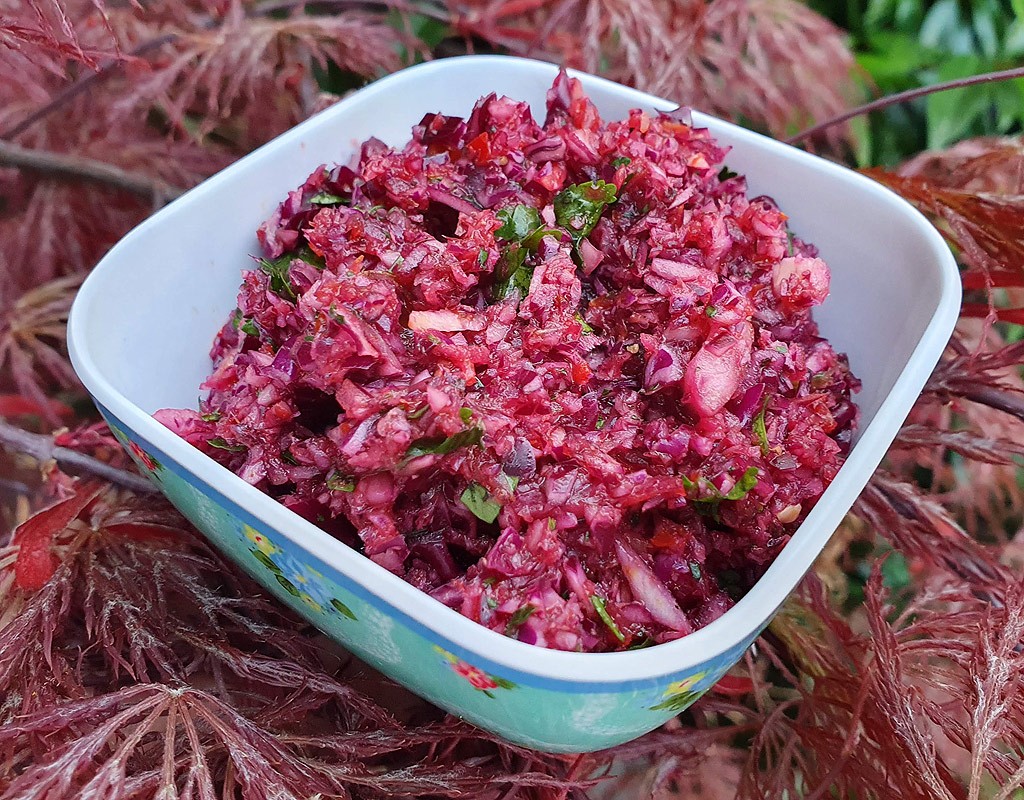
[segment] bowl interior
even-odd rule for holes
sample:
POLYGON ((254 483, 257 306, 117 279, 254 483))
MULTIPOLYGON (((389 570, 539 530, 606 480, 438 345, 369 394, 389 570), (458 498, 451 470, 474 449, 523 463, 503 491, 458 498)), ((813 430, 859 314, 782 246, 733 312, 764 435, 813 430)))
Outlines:
MULTIPOLYGON (((147 413, 163 407, 195 407, 200 384, 210 370, 208 353, 214 334, 235 304, 241 269, 252 267, 251 255, 258 252, 254 231, 283 197, 321 163, 345 162, 370 135, 397 146, 408 140, 410 129, 428 111, 467 115, 477 97, 493 91, 530 102, 540 119, 554 67, 528 61, 529 70, 510 70, 490 59, 467 70, 425 70, 391 86, 385 80, 266 146, 229 171, 199 187, 123 241, 110 256, 121 268, 104 272, 105 290, 94 295, 87 336, 94 364, 118 392, 147 413)), ((816 244, 832 269, 832 295, 816 313, 823 333, 848 356, 864 387, 857 400, 862 410, 862 430, 870 423, 907 363, 939 304, 942 287, 919 231, 908 224, 903 204, 859 182, 849 183, 849 173, 815 159, 793 157, 797 152, 722 122, 695 115, 732 149, 726 164, 748 177, 750 193, 772 195, 790 217, 794 233, 816 244)), ((587 90, 605 118, 619 118, 635 106, 671 108, 673 104, 597 79, 585 80, 587 90)))

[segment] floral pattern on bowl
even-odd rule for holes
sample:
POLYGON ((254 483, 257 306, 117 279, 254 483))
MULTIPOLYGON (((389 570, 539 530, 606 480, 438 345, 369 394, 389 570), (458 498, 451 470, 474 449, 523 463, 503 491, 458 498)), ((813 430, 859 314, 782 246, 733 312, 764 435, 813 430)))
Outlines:
POLYGON ((457 674, 466 679, 473 688, 492 698, 496 697, 490 690, 497 689, 516 689, 516 684, 506 679, 489 674, 478 668, 466 662, 435 644, 434 650, 440 654, 448 666, 457 674))

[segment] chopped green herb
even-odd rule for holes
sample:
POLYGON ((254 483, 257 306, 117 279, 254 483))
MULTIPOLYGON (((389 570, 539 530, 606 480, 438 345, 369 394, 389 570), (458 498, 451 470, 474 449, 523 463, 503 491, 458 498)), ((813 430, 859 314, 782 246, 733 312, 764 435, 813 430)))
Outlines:
POLYGON ((700 581, 702 576, 700 565, 696 562, 691 561, 688 565, 691 574, 695 580, 700 581))
MULTIPOLYGON (((498 605, 498 601, 494 597, 488 596, 485 598, 485 602, 488 608, 494 610, 498 605)), ((493 584, 494 580, 493 578, 490 578, 491 583, 493 584)))
POLYGON ((306 334, 303 338, 304 342, 309 342, 311 343, 315 341, 315 337, 311 334, 306 334))
POLYGON ((259 268, 270 277, 270 290, 288 300, 295 301, 297 296, 289 281, 289 273, 291 262, 297 257, 293 254, 286 254, 276 259, 259 259, 259 268))
POLYGON ((723 499, 733 501, 739 500, 745 497, 756 485, 758 481, 759 469, 752 466, 747 469, 741 477, 723 499))
POLYGON ((407 459, 419 457, 425 455, 447 455, 460 448, 479 444, 483 434, 483 430, 477 426, 459 432, 448 437, 425 437, 412 442, 406 454, 407 459))
POLYGON ((241 452, 246 450, 246 446, 229 444, 223 437, 217 437, 207 440, 207 444, 212 447, 230 452, 241 452))
POLYGON ((429 404, 425 404, 420 407, 406 414, 407 419, 412 420, 416 420, 422 418, 429 409, 429 404))
POLYGON ((239 329, 248 336, 260 337, 260 330, 254 321, 250 318, 245 320, 245 322, 240 325, 239 329))
POLYGON ((510 208, 501 209, 495 214, 502 225, 495 233, 495 237, 507 241, 521 242, 542 226, 542 220, 536 208, 523 204, 519 204, 510 208))
POLYGON ((605 600, 597 594, 591 596, 591 601, 594 608, 600 618, 618 640, 621 642, 625 642, 625 636, 607 610, 605 600))
POLYGON ((471 418, 473 413, 471 408, 466 407, 461 407, 459 413, 460 417, 464 424, 468 424, 471 418))
POLYGON ((506 626, 505 631, 505 636, 515 636, 518 630, 537 609, 532 604, 528 604, 518 609, 510 618, 506 626))
POLYGON ((241 310, 236 308, 235 310, 231 312, 230 323, 234 330, 238 330, 242 317, 241 310))
POLYGON ((477 262, 478 260, 478 265, 482 267, 485 266, 489 257, 489 251, 485 249, 481 249, 479 252, 477 262))
POLYGON ((288 464, 295 466, 299 465, 298 461, 290 451, 291 450, 285 449, 281 454, 281 460, 288 464))
POLYGON ((309 199, 309 202, 314 205, 322 205, 326 206, 331 205, 347 204, 346 198, 329 192, 321 192, 316 194, 309 199))
POLYGON ((594 331, 593 327, 587 323, 581 314, 578 313, 574 316, 579 323, 584 333, 593 333, 594 331))
POLYGON ((480 519, 485 522, 492 523, 496 520, 501 510, 501 505, 491 498, 485 487, 472 481, 459 498, 464 506, 480 519))
POLYGON ((792 257, 795 253, 794 246, 794 234, 790 231, 787 230, 787 252, 788 256, 792 257))
POLYGON ((557 223, 568 231, 576 243, 592 231, 605 208, 616 200, 616 186, 599 180, 572 185, 561 191, 554 199, 554 210, 557 223))
POLYGON ((210 422, 215 422, 220 420, 222 416, 221 412, 214 410, 214 411, 201 415, 200 417, 203 421, 210 422))
POLYGON ((616 168, 617 168, 631 164, 631 158, 626 156, 621 156, 612 160, 611 165, 616 168))
POLYGON ((717 308, 713 305, 709 304, 705 310, 705 314, 710 318, 714 318, 718 312, 717 308))
POLYGON ((605 417, 598 417, 594 427, 598 430, 602 430, 606 423, 605 417))
POLYGON ((548 521, 548 529, 552 531, 556 530, 556 522, 554 518, 549 518, 548 521))
POLYGON ((520 480, 518 477, 506 475, 503 471, 499 475, 499 480, 510 493, 514 493, 519 484, 520 480))
POLYGON ((729 180, 738 176, 738 173, 731 170, 727 167, 723 167, 718 174, 718 181, 723 182, 729 180))
POLYGON ((767 396, 765 401, 762 405, 760 411, 754 419, 752 425, 753 431, 759 443, 762 454, 766 456, 770 453, 771 449, 768 439, 765 420, 765 416, 768 402, 767 396))
POLYGON ((649 637, 644 637, 644 638, 628 646, 626 650, 635 650, 644 649, 655 644, 655 641, 649 637))
POLYGON ((342 474, 334 470, 328 478, 326 482, 327 489, 331 491, 339 491, 347 493, 353 492, 356 487, 356 482, 354 478, 342 474))

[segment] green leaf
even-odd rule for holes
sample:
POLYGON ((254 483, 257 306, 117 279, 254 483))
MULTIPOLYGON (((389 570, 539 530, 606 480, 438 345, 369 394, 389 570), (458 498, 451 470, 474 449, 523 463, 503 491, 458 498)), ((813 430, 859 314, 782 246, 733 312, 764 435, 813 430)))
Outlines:
POLYGON ((542 226, 542 220, 536 208, 523 204, 501 209, 495 214, 502 225, 495 233, 495 237, 504 241, 521 242, 542 226))
POLYGON ((603 622, 620 642, 625 642, 625 636, 619 628, 614 620, 608 612, 606 608, 606 603, 603 598, 595 594, 590 597, 593 606, 599 617, 603 622))
POLYGON ((288 300, 295 301, 297 296, 290 283, 289 275, 290 265, 295 256, 291 254, 286 254, 276 259, 259 259, 259 268, 271 278, 269 282, 271 291, 288 300))
POLYGON ((207 440, 207 444, 212 447, 230 452, 241 452, 247 449, 244 445, 236 445, 228 443, 223 437, 216 437, 211 439, 207 440))
POLYGON ((724 495, 723 499, 733 501, 739 500, 745 497, 756 485, 758 481, 759 469, 753 466, 748 468, 728 493, 724 495))
POLYGON ((537 609, 530 603, 519 608, 510 618, 505 629, 505 636, 514 637, 518 630, 537 609))
POLYGON ((356 485, 356 481, 353 477, 344 475, 337 471, 333 471, 326 481, 326 487, 331 491, 339 491, 347 493, 354 492, 356 485))
POLYGON ((719 182, 723 182, 729 180, 738 176, 738 173, 730 169, 726 166, 723 167, 718 174, 718 178, 719 182))
POLYGON ((576 243, 593 230, 605 208, 616 200, 616 186, 599 180, 569 186, 560 192, 554 199, 554 210, 557 223, 568 231, 576 243))
POLYGON ((208 413, 200 415, 200 419, 207 422, 216 422, 220 420, 222 416, 220 411, 215 410, 208 413))
POLYGON ((631 164, 632 160, 630 157, 625 156, 621 156, 612 160, 611 165, 616 168, 617 168, 631 164))
POLYGON ((768 439, 765 420, 765 416, 767 407, 767 397, 753 422, 753 431, 759 443, 762 455, 766 456, 770 453, 771 449, 768 439))
POLYGON ((473 481, 463 492, 460 499, 464 506, 480 519, 485 522, 492 523, 496 520, 501 510, 501 505, 492 499, 486 489, 473 481))
POLYGON ((261 335, 260 329, 251 318, 246 318, 244 322, 239 327, 240 330, 247 335, 257 337, 261 335))
POLYGON ((422 418, 429 409, 429 404, 424 404, 424 405, 412 411, 406 413, 407 419, 412 420, 416 420, 422 418))
MULTIPOLYGON (((927 146, 931 149, 939 149, 949 146, 977 129, 982 131, 992 106, 992 95, 987 86, 956 89, 934 93, 928 96, 926 103, 927 129, 927 146)), ((938 73, 938 79, 942 81, 965 77, 984 71, 985 63, 973 55, 946 59, 938 73)))
POLYGON ((689 570, 693 578, 699 582, 702 578, 702 574, 700 566, 697 562, 692 561, 688 563, 689 570))
POLYGON ((341 196, 327 192, 319 192, 310 198, 309 202, 314 205, 333 205, 346 204, 347 200, 341 196))
POLYGON ((287 449, 282 451, 280 457, 282 461, 290 465, 295 466, 299 465, 298 461, 290 451, 287 449))
POLYGON ((406 459, 416 458, 425 455, 447 455, 460 448, 479 444, 482 438, 483 430, 478 427, 472 427, 447 437, 426 437, 416 440, 410 445, 406 454, 406 459))
POLYGON ((462 407, 459 412, 460 418, 464 424, 468 424, 472 416, 472 409, 466 407, 462 407))
POLYGON ((250 551, 254 558, 270 571, 277 574, 281 573, 280 569, 266 554, 259 550, 255 549, 251 549, 250 551))
POLYGON ((331 605, 342 615, 354 621, 358 619, 348 606, 336 598, 331 598, 331 605))

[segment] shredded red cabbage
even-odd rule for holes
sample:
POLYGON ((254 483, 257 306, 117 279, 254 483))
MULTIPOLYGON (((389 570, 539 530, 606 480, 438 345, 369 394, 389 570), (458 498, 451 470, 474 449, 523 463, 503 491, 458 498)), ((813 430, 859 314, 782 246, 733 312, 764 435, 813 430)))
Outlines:
POLYGON ((435 598, 481 624, 541 647, 588 651, 617 650, 676 639, 720 616, 757 580, 840 469, 858 416, 850 395, 858 386, 844 358, 820 337, 810 311, 828 295, 829 271, 813 247, 788 233, 785 216, 769 197, 747 198, 744 179, 720 168, 726 151, 683 113, 652 115, 636 109, 623 121, 604 123, 576 80, 560 74, 548 95, 548 119, 539 126, 525 104, 492 95, 482 99, 467 119, 427 114, 401 150, 370 139, 352 165, 318 169, 258 231, 265 258, 244 275, 237 308, 213 344, 214 367, 200 411, 158 411, 161 421, 238 475, 435 598))

